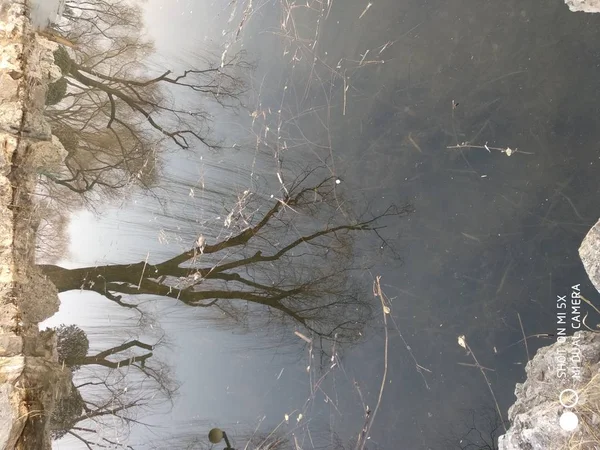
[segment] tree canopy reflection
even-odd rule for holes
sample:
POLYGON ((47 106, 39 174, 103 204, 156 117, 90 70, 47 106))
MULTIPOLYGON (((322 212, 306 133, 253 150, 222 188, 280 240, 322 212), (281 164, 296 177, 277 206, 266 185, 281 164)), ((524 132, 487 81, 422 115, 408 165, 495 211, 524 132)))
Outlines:
MULTIPOLYGON (((410 205, 393 206, 378 214, 365 214, 357 219, 338 214, 335 178, 331 176, 313 184, 314 171, 309 171, 290 184, 282 198, 273 200, 246 192, 238 200, 225 221, 229 228, 227 236, 216 242, 208 241, 199 246, 197 242, 188 250, 160 262, 143 261, 69 269, 54 265, 41 265, 42 270, 61 292, 80 289, 94 291, 121 307, 141 310, 137 297, 150 295, 165 297, 188 307, 218 309, 223 315, 236 322, 254 311, 248 304, 266 307, 271 320, 292 321, 306 332, 323 339, 351 342, 358 338, 371 313, 365 292, 351 276, 352 271, 359 268, 353 254, 353 242, 357 234, 367 232, 377 233, 386 218, 405 216, 412 211, 410 205)), ((207 240, 198 230, 199 241, 207 240)))
MULTIPOLYGON (((175 205, 162 218, 177 224, 187 248, 160 260, 154 257, 122 264, 106 264, 70 269, 54 264, 38 265, 61 293, 76 290, 92 291, 125 311, 137 313, 143 324, 150 320, 147 301, 171 301, 175 307, 211 310, 231 328, 247 331, 251 323, 262 330, 276 329, 291 336, 294 330, 321 343, 354 343, 359 339, 372 315, 368 288, 360 283, 358 274, 366 268, 356 250, 356 238, 367 233, 387 245, 382 229, 388 221, 401 218, 413 211, 410 205, 391 206, 383 211, 356 211, 326 167, 285 168, 278 154, 276 174, 280 184, 274 189, 251 188, 232 193, 234 200, 222 208, 224 219, 217 228, 199 224, 189 212, 178 208, 181 195, 163 188, 171 182, 188 191, 199 187, 184 180, 168 180, 161 171, 166 150, 173 147, 190 151, 225 150, 211 135, 208 101, 225 108, 238 105, 246 84, 242 75, 252 68, 241 53, 215 58, 200 58, 182 70, 163 70, 153 74, 148 60, 154 45, 142 35, 142 13, 138 3, 113 0, 66 0, 64 21, 54 26, 60 45, 54 55, 64 77, 49 89, 47 115, 54 135, 61 141, 67 153, 63 166, 40 171, 41 210, 49 224, 41 233, 42 253, 65 249, 66 239, 52 237, 66 232, 65 207, 72 211, 94 198, 94 206, 121 195, 126 196, 134 186, 150 193, 163 205, 175 205)), ((154 353, 161 340, 131 336, 91 352, 87 334, 76 326, 58 328, 60 360, 74 372, 72 387, 61 399, 51 421, 54 438, 70 435, 88 447, 126 446, 112 436, 124 438, 131 425, 141 425, 140 414, 172 399, 178 389, 169 369, 154 353), (106 433, 115 422, 126 431, 106 433)), ((44 254, 45 263, 56 260, 44 254)))
POLYGON ((98 0, 70 0, 65 3, 63 20, 53 26, 56 40, 61 44, 54 53, 55 61, 64 76, 49 87, 47 116, 54 132, 68 152, 63 171, 44 171, 42 181, 50 182, 78 193, 87 193, 94 189, 109 194, 113 189, 133 185, 148 187, 156 183, 159 171, 159 154, 171 145, 180 148, 191 148, 199 143, 206 148, 219 148, 219 143, 211 138, 209 102, 228 108, 240 104, 239 97, 246 87, 242 75, 251 67, 240 52, 222 59, 195 55, 193 62, 180 69, 155 69, 151 63, 155 45, 144 33, 143 14, 140 3, 134 1, 98 0))

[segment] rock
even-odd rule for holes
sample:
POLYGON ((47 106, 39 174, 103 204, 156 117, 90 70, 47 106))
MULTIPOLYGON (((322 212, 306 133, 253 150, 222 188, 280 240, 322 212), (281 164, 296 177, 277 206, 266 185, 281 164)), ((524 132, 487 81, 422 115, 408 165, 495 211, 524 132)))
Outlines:
MULTIPOLYGON (((38 114, 24 114, 22 106, 17 102, 0 104, 0 131, 14 134, 20 132, 25 137, 37 140, 50 140, 52 135, 50 126, 43 117, 38 114)), ((41 92, 43 100, 41 101, 45 103, 45 92, 41 92)))
MULTIPOLYGON (((596 442, 590 431, 595 429, 593 423, 598 420, 600 409, 600 334, 591 332, 577 332, 575 336, 567 338, 563 341, 540 349, 526 367, 527 380, 522 384, 517 384, 515 391, 517 400, 509 410, 510 427, 506 434, 500 437, 498 445, 499 450, 515 450, 531 449, 556 450, 568 448, 594 449, 594 445, 569 447, 576 443, 596 442), (559 420, 561 415, 568 410, 574 413, 579 419, 579 424, 575 431, 569 431, 562 429, 559 420), (575 407, 568 409, 560 404, 561 393, 567 389, 573 389, 579 394, 579 400, 575 407), (575 366, 568 358, 580 351, 581 361, 581 375, 579 379, 568 369, 575 366), (558 374, 559 358, 565 354, 567 358, 566 366, 567 370, 564 377, 558 374)), ((568 395, 565 391, 562 396, 563 402, 568 405, 568 395)))
POLYGON ((54 362, 42 357, 33 357, 16 356, 4 358, 0 357, 0 378, 4 381, 0 386, 0 450, 12 450, 16 448, 43 450, 51 450, 50 428, 46 426, 53 411, 56 400, 67 393, 72 381, 72 376, 68 368, 63 368, 54 362), (36 396, 30 393, 36 391, 36 396))
POLYGON ((11 5, 8 10, 0 13, 0 131, 14 134, 19 133, 23 136, 40 140, 51 140, 51 134, 50 127, 43 117, 46 99, 46 93, 49 84, 61 79, 63 75, 60 69, 54 62, 54 53, 59 46, 38 35, 30 34, 29 28, 20 14, 24 14, 23 8, 18 5, 11 5), (26 39, 19 38, 19 32, 25 36, 33 38, 31 43, 26 39), (19 85, 25 85, 27 89, 21 89, 19 85), (1 20, 5 17, 6 22, 1 20))
POLYGON ((18 388, 15 385, 18 378, 23 373, 25 362, 25 358, 21 355, 20 357, 0 358, 0 373, 4 379, 5 376, 7 381, 0 385, 0 449, 5 449, 14 448, 16 443, 24 428, 25 422, 23 415, 27 413, 25 409, 20 407, 20 397, 18 388))
POLYGON ((31 152, 29 156, 28 165, 33 169, 38 171, 43 170, 47 172, 60 172, 64 165, 65 158, 68 156, 68 153, 59 139, 53 135, 51 141, 42 141, 32 144, 31 148, 31 152))
POLYGON ((0 64, 3 69, 11 73, 13 78, 19 78, 22 73, 22 62, 20 57, 23 53, 23 44, 19 42, 6 43, 8 44, 3 45, 0 51, 0 64))
POLYGON ((19 72, 5 72, 0 75, 0 103, 14 102, 19 100, 17 94, 18 92, 19 78, 15 78, 14 74, 19 72))
POLYGON ((0 334, 0 354, 7 356, 15 356, 20 355, 23 351, 23 337, 12 334, 0 334))
POLYGON ((67 389, 71 379, 70 371, 58 363, 55 335, 39 333, 38 323, 56 313, 59 303, 56 288, 34 267, 35 229, 32 194, 36 183, 36 169, 60 165, 66 151, 53 135, 44 115, 47 85, 63 76, 54 62, 55 45, 35 36, 28 19, 29 1, 0 0, 0 450, 27 449, 50 450, 51 444, 48 422, 56 401, 67 389))
POLYGON ((595 13, 600 12, 600 0, 565 0, 566 5, 569 7, 570 11, 575 12, 582 12, 595 13))
POLYGON ((21 285, 20 300, 18 304, 24 322, 31 323, 38 323, 43 321, 55 314, 59 310, 60 302, 58 292, 53 283, 49 280, 36 268, 29 271, 29 279, 21 285))
POLYGON ((23 122, 24 112, 21 106, 18 101, 14 101, 16 102, 4 103, 0 104, 0 131, 4 131, 8 133, 15 133, 19 131, 23 122))
POLYGON ((579 256, 590 279, 596 289, 600 292, 600 219, 589 231, 583 241, 579 249, 579 256))
POLYGON ((29 26, 28 20, 25 12, 26 10, 26 6, 25 2, 18 2, 10 2, 10 6, 6 8, 4 3, 0 9, 0 40, 11 39, 19 38, 29 26))
MULTIPOLYGON (((526 366, 527 380, 522 384, 517 384, 515 391, 517 400, 509 410, 509 418, 511 425, 507 433, 499 438, 498 449, 503 450, 532 449, 556 450, 565 448, 594 449, 600 448, 600 440, 594 433, 600 423, 600 332, 584 331, 577 331, 573 337, 559 338, 555 344, 542 348, 526 366), (560 426, 560 417, 567 411, 574 413, 580 423, 574 431, 569 431, 560 426), (569 405, 568 398, 560 396, 571 389, 577 393, 578 397, 573 408, 566 408, 560 401, 569 405)), ((594 286, 600 292, 600 221, 598 221, 587 234, 579 249, 579 254, 585 269, 594 286)))
POLYGON ((39 35, 36 35, 36 44, 30 58, 29 66, 34 70, 28 74, 47 83, 55 82, 63 76, 61 69, 55 64, 54 57, 54 52, 58 49, 59 45, 39 35))

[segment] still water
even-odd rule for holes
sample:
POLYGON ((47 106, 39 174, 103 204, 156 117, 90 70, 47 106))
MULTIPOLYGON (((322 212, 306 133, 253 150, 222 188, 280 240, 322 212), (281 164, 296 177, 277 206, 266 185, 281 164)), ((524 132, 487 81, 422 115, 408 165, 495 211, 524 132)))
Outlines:
MULTIPOLYGON (((120 305, 71 273, 56 276, 62 300, 61 310, 48 324, 75 323, 87 332, 93 354, 134 339, 158 342, 150 359, 180 387, 170 401, 146 402, 126 419, 114 413, 113 422, 84 420, 54 443, 59 449, 82 448, 82 434, 90 443, 141 448, 209 448, 207 433, 215 425, 226 430, 239 449, 281 439, 283 448, 354 448, 359 438, 371 449, 493 448, 527 361, 555 330, 555 298, 580 282, 587 298, 598 301, 576 254, 581 240, 598 218, 596 173, 599 161, 600 16, 569 12, 564 3, 452 1, 222 2, 151 0, 143 5, 147 34, 155 40, 155 51, 146 53, 152 73, 134 75, 144 80, 170 70, 181 72, 207 58, 221 62, 241 50, 254 69, 243 73, 248 85, 237 107, 228 110, 175 89, 169 101, 204 108, 215 116, 209 132, 224 148, 208 149, 196 142, 190 150, 162 141, 160 178, 154 191, 119 194, 72 215, 69 253, 57 263, 68 269, 84 267, 154 319, 140 321, 138 311, 120 305), (194 306, 183 288, 141 288, 144 283, 121 276, 140 261, 185 283, 193 271, 207 280, 202 288, 215 293, 194 306), (209 247, 255 225, 278 204, 271 233, 222 255, 209 247), (378 230, 332 233, 322 247, 306 244, 306 236, 341 225, 361 223, 379 216, 378 230), (185 259, 187 272, 170 271, 158 264, 192 249, 200 234, 207 243, 185 259), (237 279, 212 279, 197 267, 222 267, 239 258, 249 263, 233 267, 237 279), (286 204, 295 181, 305 176, 312 200, 286 204), (457 340, 462 334, 485 369, 502 418, 483 376, 457 340), (289 299, 285 312, 272 296, 301 285, 303 295, 289 299), (284 259, 256 260, 263 255, 277 253, 300 238, 284 259), (383 216, 391 205, 412 205, 399 215, 383 216), (387 303, 373 293, 377 278, 387 303), (244 284, 232 298, 230 280, 244 284), (92 267, 121 264, 97 273, 92 267)), ((122 390, 145 379, 126 371, 114 385, 122 390)), ((101 378, 91 365, 76 372, 81 384, 101 378)), ((93 385, 80 387, 84 399, 104 395, 93 385)))
POLYGON ((58 18, 62 13, 65 1, 63 0, 34 0, 30 2, 31 10, 31 21, 35 28, 45 28, 52 23, 56 22, 58 18))

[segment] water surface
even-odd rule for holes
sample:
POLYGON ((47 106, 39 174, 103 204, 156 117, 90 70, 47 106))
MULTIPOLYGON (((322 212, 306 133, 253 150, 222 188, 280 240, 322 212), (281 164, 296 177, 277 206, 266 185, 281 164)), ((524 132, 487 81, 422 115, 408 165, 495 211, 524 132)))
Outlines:
MULTIPOLYGON (((190 448, 204 448, 209 427, 220 424, 243 449, 247 434, 268 435, 273 429, 305 448, 350 448, 365 424, 365 410, 375 408, 383 378, 385 387, 366 449, 431 449, 464 448, 461 440, 473 439, 481 449, 503 430, 486 382, 456 338, 463 334, 487 373, 504 419, 513 399, 514 384, 524 380, 524 365, 539 347, 553 342, 541 335, 555 332, 555 297, 580 282, 587 297, 599 301, 578 259, 577 246, 598 217, 596 172, 598 163, 599 16, 572 13, 559 1, 540 6, 535 2, 345 2, 172 2, 153 0, 144 6, 149 34, 156 38, 157 54, 153 61, 166 69, 183 65, 201 48, 219 56, 243 48, 256 67, 239 116, 210 107, 217 116, 212 131, 235 149, 179 151, 166 155, 162 184, 169 189, 167 214, 148 196, 140 195, 92 214, 80 214, 73 222, 69 267, 164 260, 190 248, 201 224, 211 243, 228 233, 222 219, 243 190, 280 196, 280 163, 298 172, 319 165, 324 175, 340 179, 334 188, 340 200, 331 217, 338 219, 349 211, 378 214, 392 204, 413 204, 415 212, 400 220, 387 220, 381 236, 359 232, 351 257, 354 269, 345 280, 362 288, 359 294, 373 309, 374 317, 351 344, 327 346, 323 355, 293 332, 311 333, 294 321, 282 324, 266 321, 268 310, 249 305, 248 318, 226 323, 219 312, 175 304, 163 298, 143 297, 171 342, 169 349, 158 347, 155 354, 171 366, 182 387, 172 406, 148 411, 154 437, 149 440, 144 427, 133 426, 129 439, 140 448, 185 448, 179 434, 196 439, 190 448), (391 304, 385 334, 381 306, 370 287, 378 275, 391 304), (467 436, 472 425, 485 437, 467 436), (524 333, 529 336, 527 349, 521 342, 524 333)), ((108 327, 123 311, 92 293, 66 292, 56 322, 73 321, 91 329, 108 327), (87 294, 85 314, 76 307, 87 294)), ((317 219, 287 211, 293 218, 287 233, 297 233, 317 219)), ((81 448, 69 435, 56 443, 57 448, 81 448)))
POLYGON ((43 29, 50 25, 51 23, 56 22, 61 13, 64 6, 64 0, 31 0, 31 20, 34 27, 43 29))

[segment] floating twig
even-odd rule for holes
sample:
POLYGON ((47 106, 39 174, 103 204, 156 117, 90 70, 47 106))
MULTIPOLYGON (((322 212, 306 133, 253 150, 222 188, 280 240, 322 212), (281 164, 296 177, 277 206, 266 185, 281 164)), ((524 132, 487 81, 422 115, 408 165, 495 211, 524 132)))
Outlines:
POLYGON ((360 20, 370 8, 372 6, 372 2, 369 2, 359 17, 360 20))
POLYGON ((490 392, 495 404, 496 409, 502 423, 502 425, 506 433, 507 428, 502 415, 498 402, 491 386, 491 384, 484 370, 483 366, 481 366, 473 352, 468 344, 464 335, 460 335, 458 338, 458 344, 465 349, 466 349, 473 359, 476 367, 480 370, 481 373, 484 378, 490 392))
POLYGON ((388 363, 388 347, 389 339, 387 325, 387 315, 390 314, 390 309, 387 304, 386 299, 382 291, 380 283, 381 276, 377 276, 373 284, 373 292, 376 297, 378 297, 381 303, 385 337, 384 346, 384 365, 382 379, 379 391, 377 402, 373 411, 372 411, 367 407, 365 414, 366 422, 358 439, 354 450, 363 450, 365 446, 366 442, 369 438, 369 434, 382 400, 383 393, 387 379, 388 363))
POLYGON ((456 145, 448 146, 445 148, 452 149, 486 149, 490 154, 492 150, 501 152, 509 156, 513 154, 519 153, 531 155, 535 153, 522 151, 517 149, 518 148, 513 149, 509 147, 496 147, 488 146, 487 143, 483 145, 473 145, 466 142, 456 145))
POLYGON ((294 334, 306 342, 310 344, 312 343, 312 339, 309 338, 300 332, 299 331, 295 331, 294 334))
POLYGON ((517 313, 518 318, 520 326, 524 340, 525 350, 526 348, 527 360, 529 361, 531 360, 528 348, 528 344, 526 335, 525 334, 524 329, 521 318, 519 313, 517 313))

